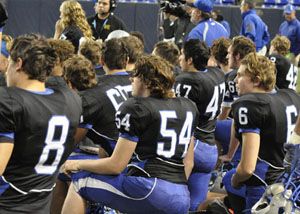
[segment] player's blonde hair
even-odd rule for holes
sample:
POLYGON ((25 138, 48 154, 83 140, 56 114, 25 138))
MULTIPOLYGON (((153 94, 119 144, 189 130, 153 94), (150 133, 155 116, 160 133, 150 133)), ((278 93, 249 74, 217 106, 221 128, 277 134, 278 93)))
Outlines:
POLYGON ((85 38, 88 39, 92 39, 93 37, 92 31, 87 21, 85 12, 82 8, 81 4, 78 2, 74 0, 69 0, 71 1, 64 1, 61 6, 62 20, 61 20, 64 27, 65 28, 68 26, 73 25, 77 26, 82 32, 85 38))
POLYGON ((271 60, 264 56, 258 55, 255 53, 249 53, 249 54, 245 56, 241 62, 241 65, 245 65, 246 67, 245 73, 248 74, 253 82, 255 81, 256 77, 259 77, 261 82, 260 83, 259 87, 267 91, 273 90, 275 86, 276 78, 276 69, 274 64, 271 60))
POLYGON ((285 56, 289 53, 290 47, 290 40, 285 36, 276 35, 274 39, 271 42, 271 47, 272 45, 274 49, 280 54, 284 56, 285 56))
POLYGON ((172 89, 175 82, 175 78, 172 71, 172 66, 164 59, 158 56, 150 55, 148 56, 142 56, 137 60, 135 69, 131 76, 140 78, 141 80, 147 87, 150 91, 150 95, 161 98, 169 98, 174 97, 174 93, 172 89))

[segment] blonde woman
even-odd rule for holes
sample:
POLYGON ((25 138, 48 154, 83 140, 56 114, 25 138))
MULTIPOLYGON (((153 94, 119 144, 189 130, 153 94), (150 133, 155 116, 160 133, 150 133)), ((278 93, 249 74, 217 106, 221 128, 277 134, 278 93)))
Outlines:
POLYGON ((83 39, 91 39, 93 38, 92 33, 92 31, 87 21, 85 13, 80 3, 74 0, 69 0, 71 1, 64 1, 61 6, 60 9, 60 19, 56 22, 54 39, 61 39, 70 40, 73 44, 75 47, 75 52, 77 52, 80 42, 83 39))

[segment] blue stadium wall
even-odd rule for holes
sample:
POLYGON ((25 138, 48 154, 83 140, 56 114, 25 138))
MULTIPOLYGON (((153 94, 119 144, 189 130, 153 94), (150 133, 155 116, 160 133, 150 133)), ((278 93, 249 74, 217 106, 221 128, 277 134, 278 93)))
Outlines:
MULTIPOLYGON (((7 0, 5 4, 7 9, 9 18, 5 27, 4 28, 4 34, 8 34, 14 37, 27 33, 39 33, 47 37, 52 37, 54 34, 56 20, 59 18, 59 7, 63 1, 53 0, 7 0)), ((114 14, 121 17, 125 22, 129 31, 139 31, 144 34, 146 43, 145 52, 151 53, 154 45, 159 39, 158 33, 159 25, 159 5, 152 3, 139 3, 119 2, 114 14)), ((241 14, 238 6, 224 6, 216 5, 213 9, 219 9, 231 26, 231 37, 238 35, 241 23, 241 14)), ((263 20, 267 23, 272 39, 278 32, 279 27, 284 19, 281 8, 260 8, 263 12, 263 20)), ((93 2, 89 1, 78 1, 82 4, 87 16, 94 15, 93 2)), ((296 14, 300 21, 300 9, 296 14)))

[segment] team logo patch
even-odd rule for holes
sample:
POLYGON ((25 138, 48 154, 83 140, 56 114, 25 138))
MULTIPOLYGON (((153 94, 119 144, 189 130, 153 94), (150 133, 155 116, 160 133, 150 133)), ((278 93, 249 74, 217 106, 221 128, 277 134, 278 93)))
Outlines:
POLYGON ((252 25, 251 24, 247 24, 247 31, 252 31, 253 29, 252 25))

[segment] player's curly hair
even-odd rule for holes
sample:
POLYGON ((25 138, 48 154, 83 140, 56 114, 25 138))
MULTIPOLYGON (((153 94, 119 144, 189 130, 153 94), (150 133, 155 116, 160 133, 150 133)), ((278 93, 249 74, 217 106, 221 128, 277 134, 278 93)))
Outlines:
POLYGON ((184 43, 183 48, 183 52, 185 56, 185 60, 187 60, 190 58, 192 58, 194 67, 199 70, 202 71, 206 69, 208 60, 210 56, 210 49, 207 44, 203 41, 198 39, 190 39, 184 43))
POLYGON ((175 43, 171 42, 163 41, 159 41, 161 42, 156 43, 154 47, 154 48, 155 55, 157 55, 165 59, 171 63, 172 65, 177 66, 179 63, 180 51, 175 43))
POLYGON ((274 39, 271 42, 271 47, 272 45, 274 49, 280 54, 284 56, 285 56, 289 53, 290 47, 291 43, 290 45, 290 40, 285 36, 276 35, 274 39))
POLYGON ((61 6, 62 19, 61 20, 64 27, 65 28, 68 26, 73 25, 77 26, 82 32, 85 38, 88 39, 92 39, 93 37, 92 31, 90 26, 87 21, 85 12, 82 8, 81 4, 75 0, 71 0, 67 1, 64 1, 61 6))
POLYGON ((252 52, 256 52, 256 46, 254 42, 250 39, 246 37, 242 36, 236 36, 238 37, 234 37, 232 41, 231 47, 233 55, 233 56, 237 56, 237 54, 240 54, 240 59, 242 59, 248 54, 252 52))
POLYGON ((74 56, 66 60, 63 64, 63 76, 65 80, 67 83, 71 83, 73 87, 80 91, 93 87, 97 85, 96 74, 95 75, 94 67, 90 61, 86 58, 84 56, 74 55, 74 56))
POLYGON ((211 55, 214 56, 214 57, 218 63, 226 65, 228 65, 228 59, 226 58, 228 53, 227 51, 231 43, 231 39, 222 37, 217 40, 214 40, 211 49, 211 55))
POLYGON ((93 66, 97 66, 100 65, 101 59, 101 54, 102 42, 98 40, 97 41, 91 40, 86 40, 81 43, 79 47, 79 53, 88 59, 92 62, 93 66))
POLYGON ((7 35, 3 34, 2 37, 2 41, 6 42, 6 50, 9 51, 11 47, 13 40, 13 38, 9 35, 7 35))
POLYGON ((259 87, 262 88, 267 91, 273 90, 275 86, 276 78, 276 69, 274 63, 268 58, 264 56, 258 55, 254 52, 255 53, 250 53, 246 56, 245 56, 241 62, 241 65, 245 65, 246 67, 245 73, 249 75, 252 81, 254 82, 256 77, 260 78, 261 82, 259 87))
POLYGON ((47 41, 47 39, 39 35, 33 34, 30 35, 20 36, 13 40, 12 45, 10 49, 9 54, 11 58, 16 63, 19 57, 22 61, 22 65, 23 71, 27 74, 29 79, 36 80, 43 82, 45 82, 47 78, 51 73, 56 61, 56 56, 55 52, 51 47, 47 41))
POLYGON ((141 79, 141 80, 147 87, 150 91, 150 95, 161 98, 170 98, 175 96, 172 88, 175 82, 175 78, 172 71, 172 67, 169 62, 158 56, 151 55, 145 56, 140 57, 136 63, 135 71, 130 75, 133 77, 137 77, 141 79))
POLYGON ((72 43, 68 40, 62 40, 50 38, 48 41, 50 45, 54 50, 56 54, 60 61, 60 63, 62 63, 66 60, 74 55, 75 49, 75 48, 72 43))

